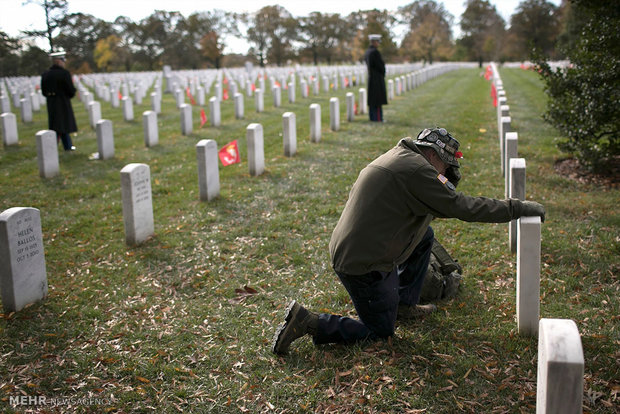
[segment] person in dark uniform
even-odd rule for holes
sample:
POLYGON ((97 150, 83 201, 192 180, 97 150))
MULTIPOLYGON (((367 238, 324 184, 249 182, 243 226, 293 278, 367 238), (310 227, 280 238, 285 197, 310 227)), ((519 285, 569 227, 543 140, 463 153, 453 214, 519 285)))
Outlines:
POLYGON ((65 52, 56 52, 50 54, 53 64, 47 71, 42 74, 41 81, 42 94, 46 97, 48 116, 48 125, 49 129, 55 131, 59 140, 61 140, 65 151, 74 151, 76 148, 72 142, 70 134, 78 131, 70 99, 75 96, 76 92, 70 72, 65 69, 65 52))
POLYGON ((329 246, 332 267, 349 294, 360 320, 335 315, 310 312, 294 300, 288 306, 283 324, 277 329, 272 345, 272 352, 285 355, 293 341, 307 334, 311 334, 315 344, 336 343, 353 343, 361 340, 386 338, 394 334, 396 319, 411 319, 436 311, 434 304, 418 305, 420 293, 428 267, 434 234, 430 224, 434 218, 456 218, 464 221, 497 223, 506 222, 525 216, 539 216, 544 222, 545 208, 539 203, 514 199, 499 200, 485 197, 471 197, 455 190, 460 177, 458 160, 462 157, 458 141, 443 128, 423 129, 415 140, 409 137, 401 139, 396 146, 373 161, 361 171, 349 194, 349 198, 331 237, 329 246))
POLYGON ((368 71, 368 90, 367 101, 369 108, 369 113, 370 121, 380 122, 384 121, 382 109, 382 105, 387 105, 387 101, 385 81, 385 65, 378 48, 381 36, 376 34, 369 35, 370 45, 366 52, 364 57, 368 71))

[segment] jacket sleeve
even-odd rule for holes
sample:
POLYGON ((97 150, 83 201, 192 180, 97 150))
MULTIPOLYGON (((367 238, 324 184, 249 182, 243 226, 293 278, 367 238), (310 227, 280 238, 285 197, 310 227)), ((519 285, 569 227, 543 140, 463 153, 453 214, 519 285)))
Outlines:
POLYGON ((64 72, 63 81, 63 88, 65 93, 69 98, 73 98, 74 97, 76 93, 76 89, 74 86, 70 72, 65 70, 64 72))
POLYGON ((514 199, 501 200, 484 197, 473 197, 455 191, 452 185, 444 176, 439 174, 430 164, 418 168, 414 175, 414 179, 409 180, 409 190, 416 199, 424 206, 425 212, 439 218, 455 218, 469 222, 486 222, 493 223, 508 222, 522 216, 522 204, 520 200, 514 199))

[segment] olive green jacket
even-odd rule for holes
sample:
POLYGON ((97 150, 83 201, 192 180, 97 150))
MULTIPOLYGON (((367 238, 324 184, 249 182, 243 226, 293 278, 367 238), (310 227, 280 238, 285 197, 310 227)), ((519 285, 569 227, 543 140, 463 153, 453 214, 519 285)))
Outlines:
POLYGON ((333 232, 329 246, 333 267, 336 271, 351 275, 358 275, 376 271, 390 271, 409 257, 425 233, 433 217, 444 218, 455 218, 470 222, 507 222, 521 216, 522 202, 515 199, 499 200, 483 197, 472 197, 455 191, 454 186, 430 164, 414 143, 414 139, 408 137, 402 139, 396 146, 373 161, 361 171, 350 192, 348 200, 333 232))

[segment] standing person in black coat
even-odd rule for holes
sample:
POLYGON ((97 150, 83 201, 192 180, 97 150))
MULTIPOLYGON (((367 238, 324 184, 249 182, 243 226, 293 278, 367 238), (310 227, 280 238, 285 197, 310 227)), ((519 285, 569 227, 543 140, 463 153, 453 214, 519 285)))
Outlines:
POLYGON ((385 65, 378 48, 381 36, 377 34, 369 34, 370 45, 365 54, 365 60, 368 70, 368 96, 367 100, 369 108, 369 113, 370 121, 383 122, 382 106, 387 104, 385 81, 385 65))
POLYGON ((55 131, 58 137, 62 142, 65 151, 74 151, 76 148, 72 142, 70 134, 77 131, 77 127, 70 99, 74 97, 76 93, 76 89, 73 84, 71 75, 69 71, 65 69, 65 52, 56 52, 49 55, 52 59, 53 63, 49 70, 42 74, 41 83, 42 92, 47 101, 48 121, 49 129, 55 131))

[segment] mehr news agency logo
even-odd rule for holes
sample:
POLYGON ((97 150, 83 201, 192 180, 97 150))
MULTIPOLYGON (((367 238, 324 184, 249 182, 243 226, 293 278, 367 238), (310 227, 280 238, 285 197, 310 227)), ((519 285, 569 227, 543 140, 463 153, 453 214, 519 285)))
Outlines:
POLYGON ((112 401, 107 398, 81 397, 68 397, 64 396, 58 397, 50 397, 39 395, 34 396, 22 395, 18 395, 14 396, 9 396, 9 403, 12 407, 25 406, 40 406, 51 407, 74 406, 94 406, 111 405, 112 401))

